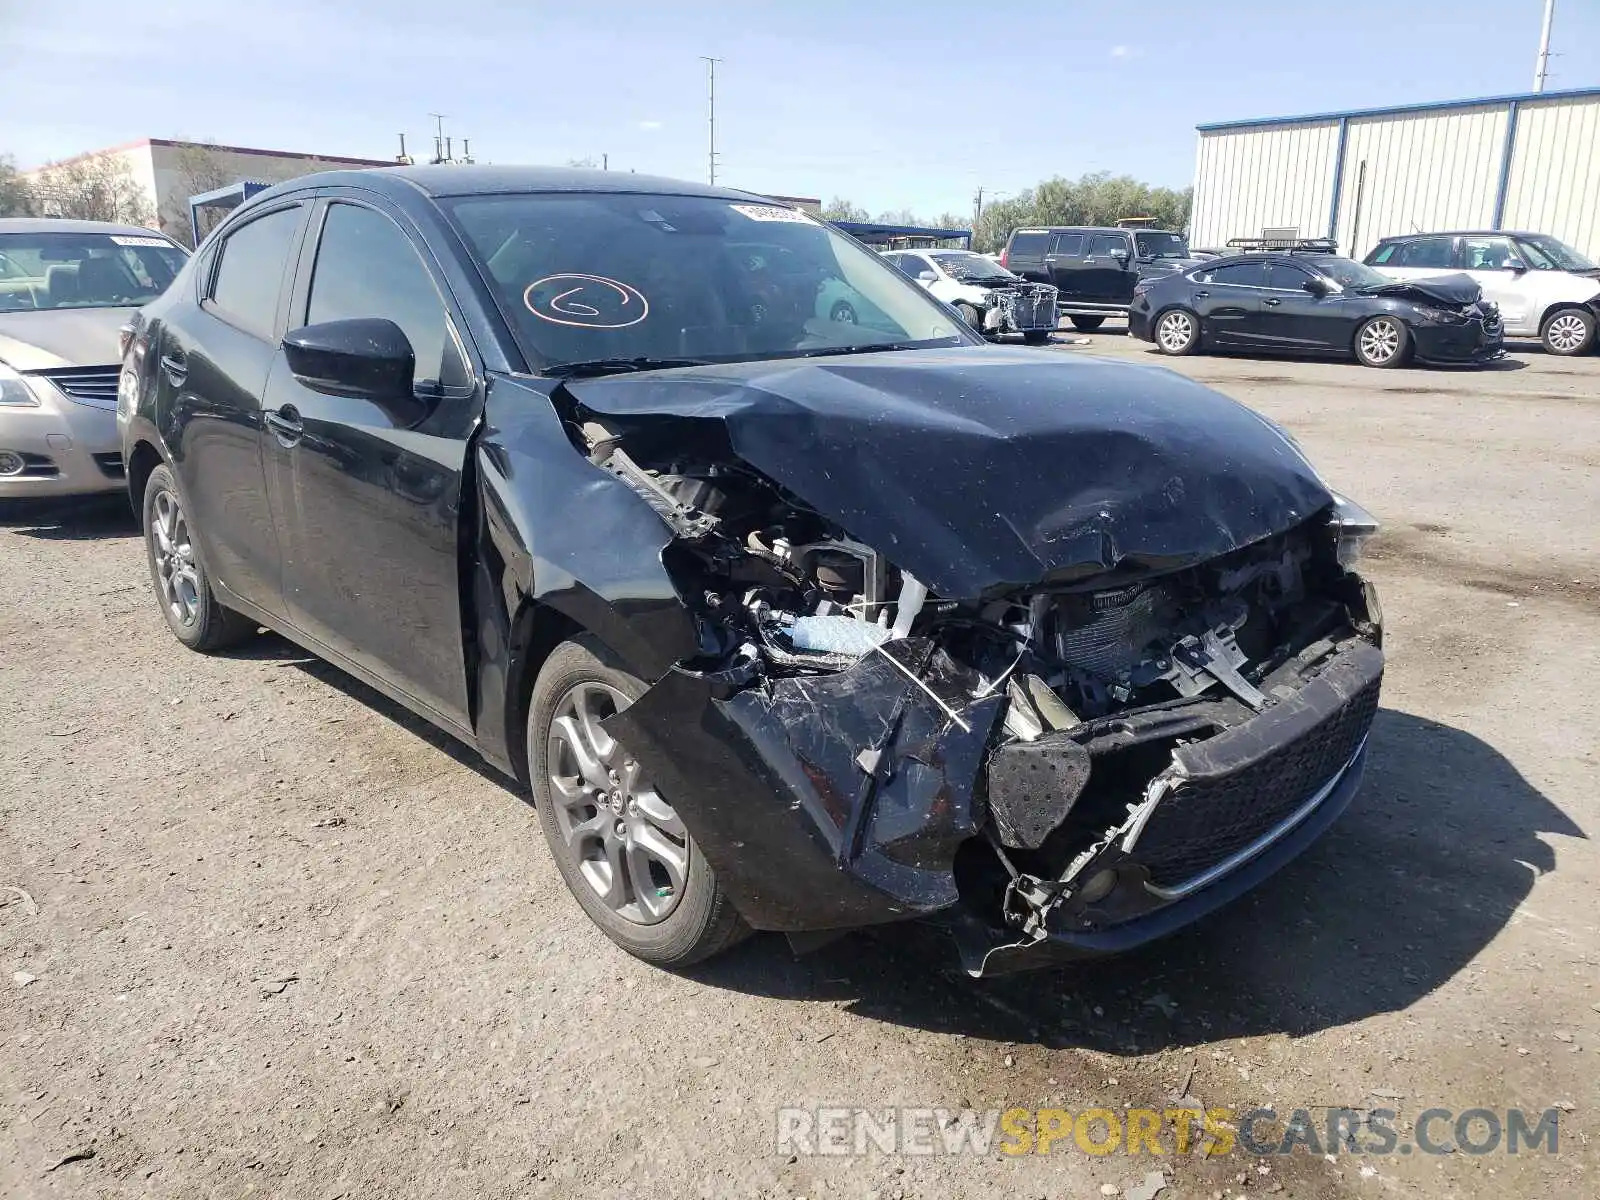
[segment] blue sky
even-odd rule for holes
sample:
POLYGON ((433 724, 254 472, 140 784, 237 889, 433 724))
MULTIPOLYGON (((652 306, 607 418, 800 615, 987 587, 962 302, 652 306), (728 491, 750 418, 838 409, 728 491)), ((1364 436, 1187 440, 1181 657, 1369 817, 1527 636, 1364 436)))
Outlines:
MULTIPOLYGON (((414 150, 431 148, 432 110, 485 161, 558 163, 607 153, 612 168, 704 179, 707 158, 705 54, 718 56, 719 181, 761 191, 850 199, 871 209, 970 212, 975 189, 1010 193, 1048 176, 1105 169, 1179 187, 1192 182, 1196 122, 1527 91, 1531 80, 1543 0, 1157 0, 983 5, 970 0, 813 0, 797 3, 498 0, 146 0, 0 0, 0 149, 25 166, 147 136, 386 158, 404 129, 414 150)), ((1551 89, 1600 85, 1600 3, 1558 0, 1551 89)))

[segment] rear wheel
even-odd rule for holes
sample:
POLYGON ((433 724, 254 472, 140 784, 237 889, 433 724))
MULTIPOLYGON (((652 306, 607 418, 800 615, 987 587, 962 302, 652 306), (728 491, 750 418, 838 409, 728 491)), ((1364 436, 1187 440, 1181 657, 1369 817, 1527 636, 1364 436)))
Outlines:
POLYGON ((602 644, 584 634, 557 647, 540 671, 530 700, 526 732, 530 777, 545 837, 563 879, 590 919, 623 949, 644 960, 665 967, 682 967, 709 958, 749 933, 681 819, 624 746, 602 728, 604 720, 642 696, 647 686, 620 664, 602 644))
POLYGON ((1369 319, 1358 328, 1354 343, 1356 356, 1363 365, 1378 368, 1391 368, 1399 366, 1405 361, 1410 345, 1410 336, 1405 326, 1398 318, 1388 315, 1379 315, 1369 319))
POLYGON ((1025 331, 1023 335, 1025 343, 1029 345, 1044 345, 1050 343, 1052 331, 1046 330, 1025 331))
POLYGON ((1198 315, 1188 309, 1174 308, 1163 312, 1154 323, 1154 340, 1157 350, 1164 354, 1179 356, 1191 354, 1197 349, 1200 341, 1200 323, 1198 315))
POLYGON ((1072 316, 1070 320, 1074 328, 1081 332, 1092 332, 1099 329, 1103 325, 1106 318, 1102 316, 1072 316))
POLYGON ((1596 329, 1595 317, 1584 309, 1568 308, 1555 311, 1547 318, 1541 330, 1541 339, 1548 353, 1563 356, 1571 356, 1584 353, 1594 345, 1596 329))
POLYGON ((185 512, 171 470, 163 464, 154 469, 147 480, 142 508, 143 524, 152 581, 163 615, 176 638, 193 650, 208 653, 224 649, 254 635, 256 622, 218 603, 197 550, 189 517, 185 512))

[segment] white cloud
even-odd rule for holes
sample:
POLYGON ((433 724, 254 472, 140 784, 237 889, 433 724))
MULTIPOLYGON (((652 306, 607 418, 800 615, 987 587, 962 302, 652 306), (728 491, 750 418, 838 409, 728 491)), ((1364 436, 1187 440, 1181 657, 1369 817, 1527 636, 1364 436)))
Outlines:
POLYGON ((660 120, 643 120, 638 123, 638 128, 643 131, 649 132, 653 132, 661 129, 663 124, 660 120))
POLYGON ((1111 48, 1110 55, 1113 59, 1118 59, 1130 57, 1133 51, 1127 45, 1116 45, 1111 48))

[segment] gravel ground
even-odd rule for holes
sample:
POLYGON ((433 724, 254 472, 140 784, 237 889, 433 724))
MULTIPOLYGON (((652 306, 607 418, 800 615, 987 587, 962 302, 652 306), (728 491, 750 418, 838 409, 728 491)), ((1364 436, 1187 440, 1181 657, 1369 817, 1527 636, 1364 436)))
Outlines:
MULTIPOLYGON (((1556 361, 1529 349, 1498 370, 1369 372, 1347 364, 1204 358, 1169 363, 1286 423, 1326 474, 1386 522, 1369 568, 1383 589, 1392 661, 1363 793, 1329 836, 1248 900, 1168 943, 1116 962, 973 984, 934 939, 915 930, 847 939, 801 960, 765 937, 686 977, 649 969, 610 947, 563 891, 527 804, 450 739, 274 636, 229 657, 199 658, 170 639, 150 598, 141 544, 119 503, 0 510, 0 1195, 406 1197, 470 1196, 1087 1196, 1128 1189, 1163 1170, 1167 1197, 1594 1196, 1600 1003, 1596 770, 1600 747, 1600 359, 1556 361), (1395 1108, 1403 1141, 1421 1110, 1562 1106, 1559 1154, 1226 1157, 1087 1155, 1064 1143, 1047 1156, 821 1158, 773 1152, 779 1105, 1160 1107, 1184 1092, 1212 1108, 1395 1108)), ((1154 360, 1145 347, 1110 332, 1056 352, 1154 360)))

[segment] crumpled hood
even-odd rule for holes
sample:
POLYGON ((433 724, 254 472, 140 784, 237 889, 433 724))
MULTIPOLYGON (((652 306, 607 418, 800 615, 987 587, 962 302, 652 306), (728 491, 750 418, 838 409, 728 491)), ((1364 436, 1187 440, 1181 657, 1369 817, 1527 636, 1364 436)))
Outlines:
POLYGON ((32 310, 0 314, 0 361, 18 371, 36 371, 78 366, 111 366, 120 362, 118 329, 137 311, 132 307, 32 310))
POLYGON ((1392 283, 1362 290, 1362 294, 1416 299, 1464 307, 1479 301, 1482 295, 1481 285, 1469 275, 1460 273, 1433 277, 1398 280, 1392 283))
POLYGON ((712 366, 567 382, 564 389, 583 406, 601 416, 720 423, 735 454, 945 597, 971 599, 1004 587, 1099 573, 1120 565, 1177 570, 1293 527, 1333 500, 1299 450, 1273 424, 1231 399, 1164 369, 1018 349, 972 347, 712 366))

